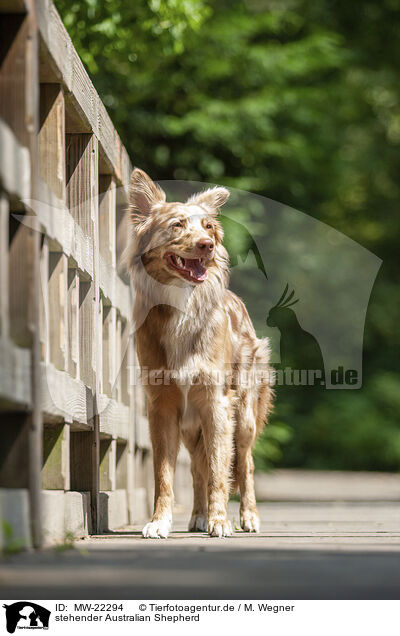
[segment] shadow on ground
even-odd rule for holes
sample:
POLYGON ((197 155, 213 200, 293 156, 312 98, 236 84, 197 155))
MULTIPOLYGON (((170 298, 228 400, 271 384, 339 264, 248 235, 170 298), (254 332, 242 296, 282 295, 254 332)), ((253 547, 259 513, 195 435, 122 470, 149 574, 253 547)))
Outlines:
POLYGON ((398 599, 400 595, 400 552, 337 552, 330 550, 305 550, 231 549, 226 541, 223 549, 219 549, 214 540, 205 540, 205 546, 175 547, 172 543, 152 542, 147 549, 135 547, 136 537, 132 537, 132 547, 82 550, 75 549, 60 554, 53 551, 13 556, 2 563, 0 578, 0 596, 4 599, 28 598, 37 599, 216 599, 398 599))
MULTIPOLYGON (((138 526, 75 542, 75 549, 22 553, 9 557, 0 563, 0 597, 7 599, 118 599, 168 600, 263 599, 400 599, 400 510, 398 502, 361 501, 357 503, 342 501, 277 502, 261 503, 259 507, 262 533, 258 535, 235 532, 233 537, 225 539, 210 538, 206 534, 185 532, 189 512, 174 517, 174 530, 167 540, 143 540, 138 526)), ((238 520, 238 505, 236 501, 229 506, 230 519, 238 520)))

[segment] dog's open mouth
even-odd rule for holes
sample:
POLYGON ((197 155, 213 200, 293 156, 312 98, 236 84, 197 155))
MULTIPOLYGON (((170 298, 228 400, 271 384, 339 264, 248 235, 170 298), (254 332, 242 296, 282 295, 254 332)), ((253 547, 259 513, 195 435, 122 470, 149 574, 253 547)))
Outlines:
POLYGON ((208 273, 207 269, 204 264, 205 260, 201 258, 195 259, 190 259, 181 257, 178 255, 170 252, 166 257, 168 264, 188 280, 192 282, 202 282, 207 279, 208 273))

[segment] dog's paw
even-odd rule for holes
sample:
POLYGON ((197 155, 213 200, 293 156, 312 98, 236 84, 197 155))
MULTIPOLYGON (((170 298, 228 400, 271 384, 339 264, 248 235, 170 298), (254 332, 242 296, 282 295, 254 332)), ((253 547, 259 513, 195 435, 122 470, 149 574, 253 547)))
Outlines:
POLYGON ((142 531, 142 536, 145 538, 155 539, 164 538, 166 539, 171 529, 172 523, 169 518, 164 518, 159 520, 154 520, 150 522, 145 525, 142 531))
POLYGON ((206 515, 200 514, 195 514, 191 517, 188 528, 189 532, 207 532, 208 528, 208 520, 206 515))
POLYGON ((256 512, 252 512, 247 510, 242 512, 240 516, 240 523, 241 527, 244 532, 249 532, 260 533, 260 523, 258 515, 256 512))
POLYGON ((209 519, 208 526, 208 532, 210 536, 222 538, 223 537, 231 536, 233 533, 231 522, 227 519, 214 518, 216 519, 209 519))

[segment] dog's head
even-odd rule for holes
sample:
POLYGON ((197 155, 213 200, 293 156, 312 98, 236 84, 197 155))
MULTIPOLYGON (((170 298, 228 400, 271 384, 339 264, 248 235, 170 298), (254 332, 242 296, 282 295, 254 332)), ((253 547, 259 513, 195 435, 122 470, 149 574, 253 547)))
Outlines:
POLYGON ((165 192, 141 169, 135 169, 132 174, 130 185, 130 214, 134 229, 134 252, 131 264, 132 269, 140 261, 151 276, 161 283, 168 284, 183 282, 198 286, 208 279, 210 271, 221 267, 221 261, 227 258, 226 252, 222 246, 223 232, 217 218, 219 209, 229 197, 229 191, 222 187, 216 187, 197 194, 184 203, 175 202, 167 204, 165 192))

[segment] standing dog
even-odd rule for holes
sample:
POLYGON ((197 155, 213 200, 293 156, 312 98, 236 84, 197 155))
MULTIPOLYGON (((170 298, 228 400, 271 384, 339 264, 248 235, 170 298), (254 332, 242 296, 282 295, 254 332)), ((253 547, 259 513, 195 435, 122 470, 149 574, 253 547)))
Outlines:
POLYGON ((172 522, 174 468, 181 438, 190 453, 194 492, 194 504, 189 526, 190 531, 207 531, 212 536, 230 536, 233 530, 227 516, 228 491, 240 489, 240 524, 245 532, 259 532, 259 522, 254 489, 252 448, 272 403, 268 342, 257 338, 245 306, 239 298, 227 289, 229 276, 228 255, 222 244, 223 233, 217 217, 219 209, 229 197, 228 189, 216 187, 192 196, 186 203, 167 203, 165 193, 142 170, 134 169, 130 186, 130 217, 133 231, 128 248, 129 267, 135 292, 134 318, 140 366, 158 379, 146 386, 148 414, 154 461, 155 497, 153 519, 142 529, 145 538, 167 538, 172 522))

